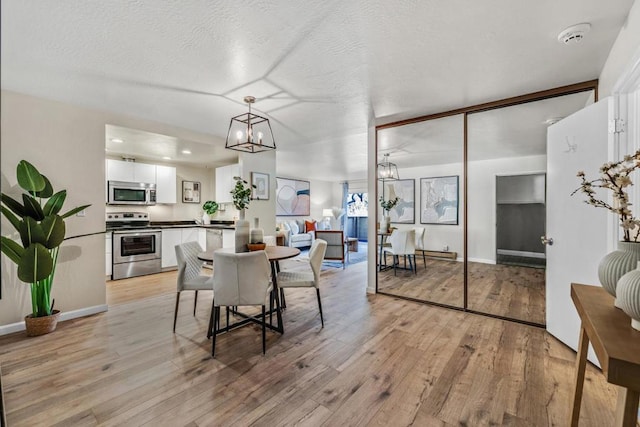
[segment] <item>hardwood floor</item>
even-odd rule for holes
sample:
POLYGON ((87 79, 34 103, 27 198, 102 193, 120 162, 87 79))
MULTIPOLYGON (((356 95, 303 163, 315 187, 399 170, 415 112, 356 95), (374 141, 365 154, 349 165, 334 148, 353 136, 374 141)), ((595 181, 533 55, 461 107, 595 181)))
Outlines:
MULTIPOLYGON (((536 268, 504 265, 497 265, 469 262, 468 299, 468 309, 527 321, 540 324, 545 324, 545 270, 536 268)), ((418 256, 417 276, 408 271, 398 271, 396 276, 392 269, 378 273, 378 289, 390 294, 455 306, 463 307, 463 264, 459 262, 427 258, 426 270, 422 259, 418 256)))
MULTIPOLYGON (((197 313, 193 318, 193 293, 182 296, 176 334, 171 333, 175 298, 174 273, 109 283, 109 312, 61 323, 52 335, 27 339, 22 332, 0 338, 0 356, 9 426, 36 425, 138 425, 197 426, 224 425, 293 425, 472 426, 495 425, 524 426, 565 426, 569 413, 575 354, 541 329, 384 296, 365 295, 366 262, 345 268, 324 268, 321 280, 325 328, 321 328, 314 291, 288 290, 284 335, 268 332, 266 356, 262 355, 259 327, 247 326, 218 337, 216 359, 211 358, 211 342, 205 337, 212 293, 201 292, 197 313)), ((613 423, 616 392, 593 366, 588 367, 580 426, 607 426, 613 423)), ((303 263, 290 262, 297 268, 303 263)))

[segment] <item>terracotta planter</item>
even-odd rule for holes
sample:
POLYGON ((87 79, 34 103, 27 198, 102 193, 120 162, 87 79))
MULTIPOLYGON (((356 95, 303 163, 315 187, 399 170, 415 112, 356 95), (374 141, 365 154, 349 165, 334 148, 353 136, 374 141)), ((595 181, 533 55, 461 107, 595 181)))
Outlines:
POLYGON ((25 317, 25 321, 27 336, 38 336, 47 334, 54 331, 56 328, 57 324, 60 314, 60 310, 53 310, 53 312, 50 316, 38 317, 34 318, 31 314, 25 317))

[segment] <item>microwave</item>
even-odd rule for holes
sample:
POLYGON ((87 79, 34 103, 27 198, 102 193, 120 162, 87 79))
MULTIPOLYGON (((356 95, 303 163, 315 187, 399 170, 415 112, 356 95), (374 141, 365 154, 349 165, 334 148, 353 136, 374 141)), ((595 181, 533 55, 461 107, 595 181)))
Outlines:
POLYGON ((108 181, 108 195, 107 204, 112 205, 156 205, 156 184, 144 183, 113 181, 108 181))

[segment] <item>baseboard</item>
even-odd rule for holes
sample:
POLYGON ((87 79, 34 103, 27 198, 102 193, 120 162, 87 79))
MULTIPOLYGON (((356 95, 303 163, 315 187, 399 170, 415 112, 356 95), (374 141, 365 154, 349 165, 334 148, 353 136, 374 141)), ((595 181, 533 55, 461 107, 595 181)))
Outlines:
POLYGON ((485 264, 491 264, 495 265, 497 261, 493 260, 477 258, 473 258, 469 257, 468 260, 470 262, 480 263, 485 264))
MULTIPOLYGON (((104 304, 102 305, 94 306, 66 312, 62 312, 60 316, 59 321, 64 321, 82 317, 84 317, 99 313, 108 311, 108 305, 104 304)), ((24 321, 14 323, 5 325, 0 325, 0 336, 22 331, 26 330, 24 321)))
POLYGON ((545 259, 546 258, 546 254, 544 253, 532 252, 512 250, 498 249, 496 253, 500 255, 515 256, 533 258, 545 259))

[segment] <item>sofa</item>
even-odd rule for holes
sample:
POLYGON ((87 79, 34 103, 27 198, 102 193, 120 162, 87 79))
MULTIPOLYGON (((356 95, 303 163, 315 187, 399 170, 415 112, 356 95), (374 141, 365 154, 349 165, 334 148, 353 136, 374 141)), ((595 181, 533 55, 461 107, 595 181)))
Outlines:
POLYGON ((301 248, 310 247, 313 242, 315 234, 315 230, 305 232, 305 220, 286 220, 281 225, 280 229, 284 231, 285 235, 285 246, 301 248))

